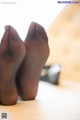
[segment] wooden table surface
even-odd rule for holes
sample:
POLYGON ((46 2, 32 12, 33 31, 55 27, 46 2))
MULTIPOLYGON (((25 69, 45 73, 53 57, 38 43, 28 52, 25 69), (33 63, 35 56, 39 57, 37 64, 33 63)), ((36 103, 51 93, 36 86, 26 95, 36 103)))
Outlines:
POLYGON ((55 86, 51 84, 45 82, 41 82, 40 80, 38 92, 36 99, 37 100, 29 101, 18 101, 18 103, 16 105, 12 106, 0 106, 0 114, 3 113, 7 113, 8 117, 8 119, 1 119, 4 120, 80 120, 80 86, 79 88, 80 84, 79 82, 77 87, 71 86, 73 87, 66 85, 68 86, 55 86))

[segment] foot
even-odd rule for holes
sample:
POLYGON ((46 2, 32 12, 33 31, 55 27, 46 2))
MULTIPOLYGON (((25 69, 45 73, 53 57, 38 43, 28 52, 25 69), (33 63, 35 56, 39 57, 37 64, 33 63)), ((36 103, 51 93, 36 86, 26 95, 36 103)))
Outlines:
POLYGON ((21 97, 24 100, 30 100, 35 99, 37 93, 39 80, 41 71, 49 55, 48 39, 45 31, 43 27, 38 24, 33 22, 30 26, 28 32, 27 36, 24 43, 26 47, 27 53, 25 58, 19 70, 17 77, 17 86, 19 86, 19 89, 21 97))
POLYGON ((12 105, 16 103, 17 101, 18 96, 15 82, 16 78, 16 74, 25 56, 26 52, 25 46, 24 45, 19 36, 14 28, 10 26, 6 26, 5 29, 5 31, 1 41, 0 48, 0 103, 4 105, 12 105))

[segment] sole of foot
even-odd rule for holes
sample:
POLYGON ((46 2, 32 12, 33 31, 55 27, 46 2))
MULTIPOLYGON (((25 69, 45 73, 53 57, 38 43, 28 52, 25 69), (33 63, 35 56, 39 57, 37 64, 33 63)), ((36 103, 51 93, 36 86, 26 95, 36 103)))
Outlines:
POLYGON ((15 29, 11 26, 7 25, 9 26, 5 26, 5 31, 1 41, 0 48, 0 103, 3 105, 12 105, 16 104, 18 96, 17 92, 16 83, 16 75, 19 68, 26 54, 26 50, 25 46, 19 36, 15 29))
POLYGON ((37 95, 39 80, 42 68, 43 68, 49 55, 49 49, 48 42, 48 38, 44 29, 42 26, 34 22, 33 21, 30 25, 27 36, 26 37, 24 43, 26 47, 27 53, 25 58, 18 72, 17 79, 17 85, 19 89, 19 94, 20 94, 22 99, 25 100, 31 100, 35 99, 36 95, 37 95))

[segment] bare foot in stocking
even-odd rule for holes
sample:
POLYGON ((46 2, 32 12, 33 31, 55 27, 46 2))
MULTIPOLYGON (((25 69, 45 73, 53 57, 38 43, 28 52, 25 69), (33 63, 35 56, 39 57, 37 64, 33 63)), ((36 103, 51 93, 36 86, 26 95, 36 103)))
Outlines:
POLYGON ((25 56, 26 52, 25 46, 24 45, 19 36, 14 28, 10 26, 6 26, 5 29, 5 31, 1 41, 0 48, 0 103, 4 105, 12 105, 16 103, 17 101, 18 96, 16 86, 15 80, 16 78, 16 74, 25 56))
POLYGON ((30 100, 35 99, 37 93, 39 80, 41 71, 44 66, 47 59, 49 55, 48 39, 45 31, 43 27, 40 25, 36 23, 32 22, 29 28, 27 36, 24 43, 26 46, 27 53, 25 58, 19 70, 17 77, 17 85, 19 88, 20 94, 22 99, 25 100, 30 100))

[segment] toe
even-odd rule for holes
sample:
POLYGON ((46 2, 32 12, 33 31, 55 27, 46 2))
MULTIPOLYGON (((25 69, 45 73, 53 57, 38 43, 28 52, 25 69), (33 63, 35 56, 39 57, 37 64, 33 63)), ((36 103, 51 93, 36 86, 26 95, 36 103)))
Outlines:
MULTIPOLYGON (((10 28, 10 32, 9 36, 10 34, 10 39, 15 41, 20 40, 20 38, 16 30, 11 26, 8 28, 10 28)), ((6 25, 6 27, 7 27, 7 26, 6 25)))
POLYGON ((1 40, 1 46, 3 44, 7 45, 8 44, 7 40, 8 42, 9 32, 9 27, 8 25, 6 30, 5 28, 5 31, 1 40))
POLYGON ((8 52, 8 42, 9 38, 8 40, 9 36, 9 25, 6 30, 5 28, 5 31, 1 40, 0 51, 0 55, 8 52))
POLYGON ((25 39, 25 41, 29 40, 30 39, 34 39, 35 37, 35 27, 36 23, 34 22, 32 22, 29 27, 27 35, 25 39))
POLYGON ((25 42, 30 39, 34 40, 35 39, 43 39, 48 42, 48 38, 44 28, 39 24, 35 22, 32 22, 30 25, 29 30, 28 28, 28 33, 25 39, 25 42))
POLYGON ((19 36, 16 30, 11 26, 10 25, 9 36, 9 51, 11 52, 14 59, 19 59, 24 57, 26 53, 26 49, 24 44, 20 37, 19 36))
POLYGON ((48 38, 45 30, 40 24, 36 23, 35 27, 35 31, 36 37, 40 39, 40 38, 48 42, 48 38))

